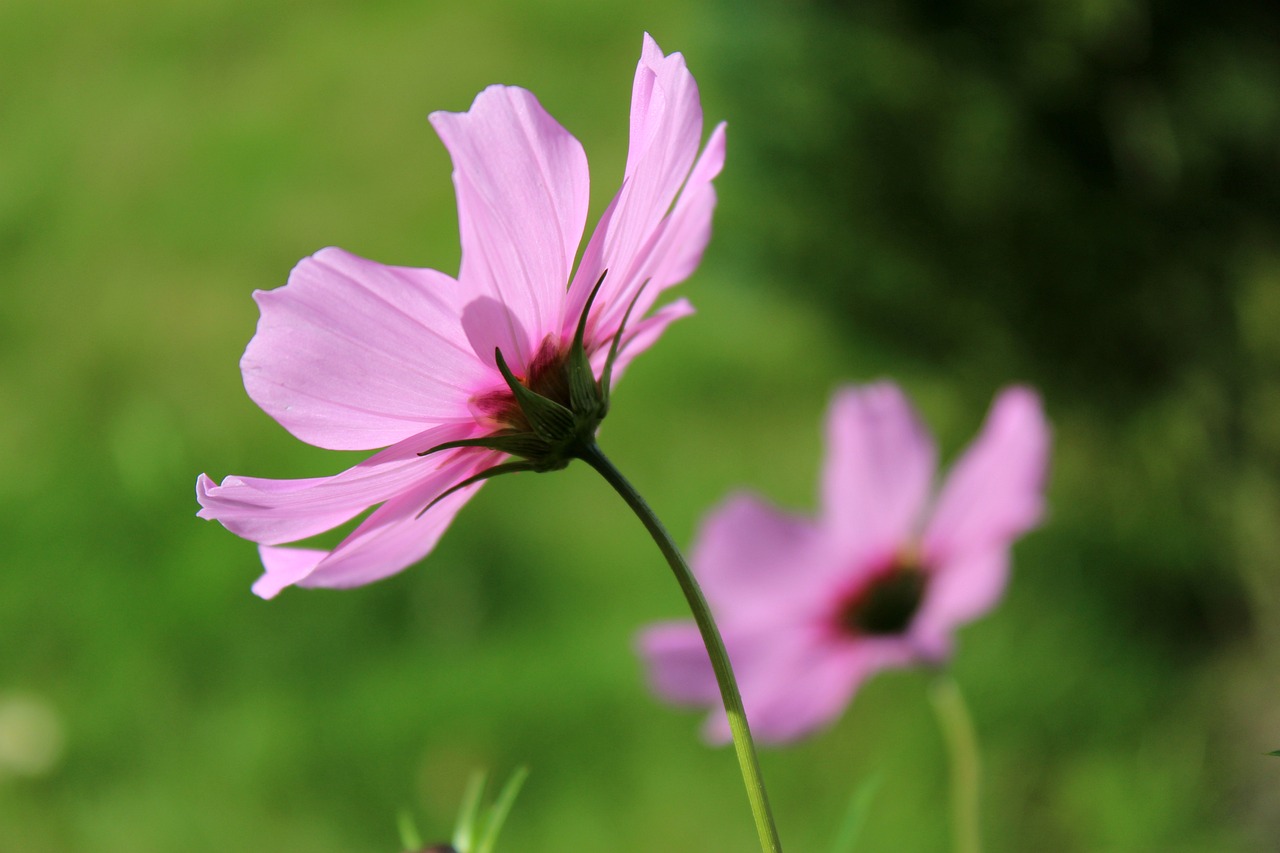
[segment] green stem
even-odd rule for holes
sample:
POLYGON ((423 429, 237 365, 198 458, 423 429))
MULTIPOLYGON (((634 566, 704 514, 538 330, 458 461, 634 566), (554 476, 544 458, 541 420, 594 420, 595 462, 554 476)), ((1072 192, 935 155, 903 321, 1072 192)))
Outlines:
POLYGON ((957 684, 949 675, 943 674, 937 677, 930 692, 933 707, 949 753, 950 763, 951 829, 954 853, 981 853, 980 825, 980 760, 976 737, 966 705, 957 684))
POLYGON ((721 635, 715 623, 709 607, 690 568, 668 532, 642 497, 593 442, 578 448, 578 456, 602 475, 632 509, 647 529, 672 569, 691 610, 709 655, 726 711, 734 745, 762 848, 769 853, 781 853, 781 844, 772 815, 740 694, 721 635))

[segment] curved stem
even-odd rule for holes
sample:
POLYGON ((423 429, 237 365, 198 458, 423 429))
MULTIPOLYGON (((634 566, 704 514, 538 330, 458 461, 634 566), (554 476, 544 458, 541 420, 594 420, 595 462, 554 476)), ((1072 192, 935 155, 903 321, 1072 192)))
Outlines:
POLYGON ((980 783, 980 760, 976 738, 971 719, 957 684, 949 675, 943 674, 938 676, 931 688, 930 697, 949 753, 950 765, 951 827, 954 853, 980 853, 981 847, 979 795, 980 783))
POLYGON ((769 853, 780 853, 782 848, 770 808, 741 697, 722 638, 712 616, 710 609, 690 568, 668 532, 642 497, 613 465, 593 441, 578 450, 578 456, 602 475, 638 516, 667 560, 686 598, 709 655, 726 711, 734 745, 762 848, 769 853))

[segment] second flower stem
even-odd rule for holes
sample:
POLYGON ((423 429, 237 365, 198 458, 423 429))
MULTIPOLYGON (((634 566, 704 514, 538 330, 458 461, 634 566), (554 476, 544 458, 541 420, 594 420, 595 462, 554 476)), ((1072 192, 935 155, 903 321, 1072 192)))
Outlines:
POLYGON ((704 596, 690 568, 668 532, 646 502, 593 441, 578 450, 578 456, 602 475, 639 517, 671 567, 691 610, 712 664, 727 715, 734 745, 762 848, 766 853, 781 853, 781 844, 773 818, 741 697, 723 641, 704 596))
POLYGON ((950 758, 951 827, 954 853, 981 853, 980 815, 980 763, 978 747, 971 719, 958 685, 950 675, 943 673, 937 676, 930 690, 930 697, 950 758))

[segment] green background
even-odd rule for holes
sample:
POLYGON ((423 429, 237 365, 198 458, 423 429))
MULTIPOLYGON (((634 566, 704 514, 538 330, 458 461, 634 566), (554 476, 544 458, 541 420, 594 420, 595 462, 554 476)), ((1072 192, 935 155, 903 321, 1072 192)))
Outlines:
MULTIPOLYGON (((731 489, 750 488, 789 508, 813 509, 821 414, 838 384, 890 376, 910 391, 950 457, 974 434, 996 389, 1015 380, 1041 387, 1056 435, 1048 521, 1016 548, 1016 575, 1002 607, 962 632, 954 667, 985 749, 984 825, 990 851, 1268 851, 1280 834, 1280 716, 1276 693, 1280 541, 1280 19, 1263 4, 1081 0, 925 2, 545 2, 7 2, 0 13, 0 852, 397 851, 396 813, 409 809, 426 837, 447 837, 469 773, 531 768, 501 851, 747 851, 756 843, 731 753, 701 745, 695 715, 666 709, 647 694, 631 646, 640 625, 684 614, 676 586, 637 522, 588 469, 500 479, 480 492, 426 563, 372 587, 341 593, 290 590, 268 604, 248 593, 259 568, 253 546, 194 516, 195 475, 321 476, 361 458, 300 445, 245 397, 236 364, 257 318, 250 291, 282 285, 296 260, 330 244, 385 262, 457 270, 457 228, 447 156, 425 120, 432 109, 460 110, 494 81, 528 86, 589 151, 597 213, 616 187, 625 157, 629 87, 644 30, 689 58, 709 119, 731 127, 715 237, 699 273, 681 289, 698 307, 627 373, 601 441, 684 543, 702 514, 731 489)), ((946 761, 919 672, 875 678, 831 731, 762 757, 787 849, 826 852, 853 790, 879 779, 860 851, 946 850, 946 761)))

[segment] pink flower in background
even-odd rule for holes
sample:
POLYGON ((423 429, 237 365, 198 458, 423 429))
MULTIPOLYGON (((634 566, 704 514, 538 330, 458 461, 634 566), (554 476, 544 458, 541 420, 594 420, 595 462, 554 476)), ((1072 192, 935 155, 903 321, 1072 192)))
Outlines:
POLYGON ((203 474, 196 483, 201 515, 258 544, 265 572, 252 589, 266 599, 288 586, 350 587, 386 577, 425 557, 480 483, 456 487, 503 462, 508 455, 491 447, 457 447, 419 456, 444 443, 529 433, 530 428, 494 358, 498 349, 518 382, 557 403, 571 404, 564 382, 574 334, 593 287, 605 275, 586 321, 583 348, 598 379, 615 336, 621 334, 615 374, 692 308, 682 299, 650 312, 661 292, 692 274, 708 241, 715 194, 711 183, 724 162, 724 126, 717 126, 699 156, 703 122, 697 86, 679 53, 666 56, 646 34, 632 92, 629 148, 623 184, 602 216, 571 278, 585 223, 589 198, 587 161, 581 145, 524 88, 491 86, 463 113, 436 112, 429 117, 453 159, 462 253, 458 279, 434 270, 385 266, 330 247, 297 264, 284 288, 254 294, 262 316, 240 364, 249 397, 298 439, 332 450, 387 448, 336 476, 291 481, 229 476, 219 485, 203 474), (281 546, 339 526, 378 505, 333 551, 281 546), (628 305, 633 319, 621 332, 628 305))
MULTIPOLYGON (((731 498, 706 519, 691 553, 691 564, 721 628, 740 685, 750 726, 761 741, 781 742, 800 737, 836 720, 864 679, 885 668, 940 663, 950 655, 953 631, 996 605, 1007 582, 1011 542, 1041 519, 1050 434, 1036 393, 1024 388, 1007 388, 996 399, 982 431, 934 496, 936 447, 898 387, 883 383, 838 392, 827 417, 827 456, 823 467, 822 508, 816 520, 784 513, 747 494, 731 498)), ((707 654, 691 621, 653 626, 639 637, 655 691, 671 702, 713 708, 705 732, 710 741, 729 741, 729 730, 707 654)))

